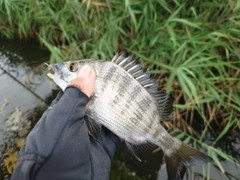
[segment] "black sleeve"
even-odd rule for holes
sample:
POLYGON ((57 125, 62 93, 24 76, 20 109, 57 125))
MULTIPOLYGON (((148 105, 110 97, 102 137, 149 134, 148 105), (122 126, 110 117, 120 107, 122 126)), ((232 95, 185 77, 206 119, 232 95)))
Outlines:
POLYGON ((53 106, 48 109, 30 133, 27 139, 27 143, 23 147, 19 153, 19 157, 17 165, 12 176, 12 180, 17 180, 21 179, 28 180, 43 180, 47 179, 52 180, 58 180, 69 179, 73 180, 82 179, 108 179, 108 176, 110 168, 111 160, 119 143, 119 139, 107 129, 103 128, 98 141, 94 140, 89 134, 84 119, 86 105, 90 99, 78 89, 74 87, 68 87, 61 98, 57 103, 58 97, 56 98, 57 100, 52 102, 53 106))

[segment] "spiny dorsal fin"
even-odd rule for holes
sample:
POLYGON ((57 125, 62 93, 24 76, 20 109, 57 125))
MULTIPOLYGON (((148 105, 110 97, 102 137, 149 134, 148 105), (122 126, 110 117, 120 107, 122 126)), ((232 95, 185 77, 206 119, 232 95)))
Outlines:
POLYGON ((156 100, 158 104, 158 108, 161 119, 165 121, 169 121, 173 120, 174 114, 173 107, 172 105, 173 101, 171 97, 159 88, 159 83, 156 82, 155 79, 150 77, 151 75, 148 73, 142 68, 142 64, 138 63, 138 60, 133 59, 133 55, 128 56, 127 57, 126 52, 120 53, 120 51, 118 51, 112 59, 112 62, 123 68, 125 70, 131 75, 149 92, 156 100))

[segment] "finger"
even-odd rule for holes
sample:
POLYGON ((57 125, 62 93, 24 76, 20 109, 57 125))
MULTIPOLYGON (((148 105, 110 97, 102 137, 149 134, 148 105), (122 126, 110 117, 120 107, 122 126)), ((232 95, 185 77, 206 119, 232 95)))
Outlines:
POLYGON ((91 71, 89 74, 89 78, 96 80, 96 73, 92 68, 91 71))
POLYGON ((78 74, 78 77, 88 77, 91 72, 92 68, 88 65, 84 65, 80 70, 78 74))

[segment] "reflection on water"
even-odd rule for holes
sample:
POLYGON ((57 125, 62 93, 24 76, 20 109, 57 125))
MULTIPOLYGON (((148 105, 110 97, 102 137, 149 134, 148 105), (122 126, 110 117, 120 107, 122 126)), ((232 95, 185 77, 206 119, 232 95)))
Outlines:
POLYGON ((0 42, 0 50, 1 48, 0 57, 0 110, 0 142, 1 148, 0 152, 1 156, 0 180, 5 180, 10 178, 10 174, 13 170, 15 164, 17 160, 17 153, 25 141, 27 135, 34 124, 35 124, 46 105, 43 100, 51 91, 49 84, 46 78, 42 78, 37 72, 32 70, 41 63, 39 56, 41 53, 43 58, 48 56, 48 51, 39 50, 35 47, 33 42, 29 43, 22 43, 15 41, 11 41, 2 39, 0 42), (39 91, 44 86, 45 91, 38 93, 39 91))
POLYGON ((5 177, 1 179, 10 179, 10 174, 12 174, 15 165, 17 161, 17 153, 23 145, 25 143, 26 137, 29 132, 40 117, 40 113, 41 115, 45 109, 45 106, 40 106, 34 108, 30 110, 24 111, 20 110, 20 108, 16 107, 11 113, 9 117, 6 118, 4 122, 5 128, 1 135, 2 139, 1 140, 1 152, 2 156, 1 163, 1 170, 3 170, 0 177, 1 177, 4 173, 5 177))
MULTIPOLYGON (((0 154, 1 165, 0 172, 0 180, 4 180, 9 179, 12 171, 17 160, 17 153, 25 141, 26 136, 39 119, 41 115, 48 105, 56 95, 56 84, 51 84, 43 73, 46 68, 42 63, 48 60, 49 53, 38 48, 38 44, 32 41, 24 42, 12 41, 1 39, 0 44, 0 131, 0 143, 1 147, 0 154)), ((154 153, 150 153, 143 158, 142 162, 138 162, 128 151, 124 144, 122 144, 115 157, 118 163, 114 163, 112 169, 113 174, 119 173, 117 179, 139 179, 136 174, 143 179, 154 179, 163 180, 167 179, 166 171, 161 150, 154 153), (126 176, 122 174, 126 164, 131 169, 126 176)), ((196 166, 189 170, 185 177, 186 180, 195 179, 203 179, 202 176, 211 173, 211 179, 220 179, 224 180, 233 179, 240 179, 240 167, 234 163, 228 162, 223 162, 224 175, 214 164, 205 165, 203 169, 202 166, 196 166)), ((239 163, 240 157, 240 140, 239 136, 235 136, 228 134, 215 144, 216 148, 234 157, 239 163)), ((209 132, 206 138, 207 144, 211 144, 217 136, 216 134, 209 132)), ((202 122, 199 119, 196 124, 202 122)), ((195 128, 200 128, 197 124, 195 128)), ((199 129, 199 134, 201 133, 199 129)))

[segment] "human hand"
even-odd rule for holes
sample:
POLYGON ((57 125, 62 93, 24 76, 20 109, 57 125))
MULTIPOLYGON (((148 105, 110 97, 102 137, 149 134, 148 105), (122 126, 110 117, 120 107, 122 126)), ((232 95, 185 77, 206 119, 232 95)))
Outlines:
POLYGON ((70 86, 74 86, 77 87, 84 93, 89 97, 91 96, 93 92, 95 87, 96 75, 95 71, 89 66, 88 65, 84 65, 80 70, 78 73, 77 78, 74 79, 70 84, 70 86))

